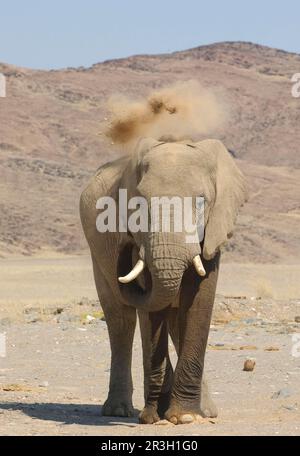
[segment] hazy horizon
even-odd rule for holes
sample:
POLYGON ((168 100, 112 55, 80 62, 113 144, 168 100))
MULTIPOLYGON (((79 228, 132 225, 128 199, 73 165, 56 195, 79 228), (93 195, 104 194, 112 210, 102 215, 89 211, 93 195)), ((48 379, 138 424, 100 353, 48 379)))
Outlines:
POLYGON ((197 45, 191 48, 187 48, 183 49, 173 50, 169 52, 146 53, 130 54, 119 57, 110 58, 93 62, 89 65, 65 66, 58 67, 52 68, 34 68, 29 66, 23 65, 18 65, 18 63, 3 61, 0 60, 0 64, 5 64, 13 66, 20 67, 31 70, 44 71, 49 71, 53 70, 56 71, 63 70, 67 68, 79 68, 77 67, 89 68, 97 64, 103 63, 107 61, 114 60, 120 60, 136 56, 148 55, 149 56, 157 56, 165 54, 170 54, 176 52, 183 52, 187 50, 191 50, 200 47, 216 45, 226 43, 238 43, 238 42, 247 44, 248 43, 264 47, 268 47, 271 49, 276 49, 288 53, 300 55, 300 53, 286 50, 286 49, 272 47, 265 44, 253 42, 245 41, 220 41, 214 42, 201 44, 197 46, 197 45))

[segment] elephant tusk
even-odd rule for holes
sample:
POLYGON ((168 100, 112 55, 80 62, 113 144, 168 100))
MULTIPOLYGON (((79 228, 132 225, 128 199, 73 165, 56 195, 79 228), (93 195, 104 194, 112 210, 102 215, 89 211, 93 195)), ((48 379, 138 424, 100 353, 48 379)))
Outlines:
POLYGON ((118 277, 119 282, 124 283, 129 283, 131 282, 138 277, 138 275, 142 272, 145 267, 145 264, 143 260, 139 259, 134 267, 126 276, 122 277, 118 277))
POLYGON ((193 263, 197 272, 199 276, 205 276, 206 274, 206 272, 204 268, 201 260, 200 255, 198 255, 193 258, 193 263))

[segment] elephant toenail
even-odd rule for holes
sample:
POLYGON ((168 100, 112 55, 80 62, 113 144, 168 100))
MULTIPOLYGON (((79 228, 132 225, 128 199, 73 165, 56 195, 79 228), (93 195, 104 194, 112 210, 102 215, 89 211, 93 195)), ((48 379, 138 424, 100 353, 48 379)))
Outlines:
POLYGON ((176 416, 172 416, 169 420, 170 422, 176 425, 178 422, 177 417, 176 416))
POLYGON ((194 421, 194 417, 190 414, 185 414, 181 416, 181 423, 185 424, 186 423, 190 423, 194 421))

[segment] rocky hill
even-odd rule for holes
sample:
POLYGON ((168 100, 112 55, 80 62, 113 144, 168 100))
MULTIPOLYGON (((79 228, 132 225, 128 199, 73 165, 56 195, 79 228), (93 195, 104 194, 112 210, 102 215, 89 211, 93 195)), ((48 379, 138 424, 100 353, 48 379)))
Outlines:
POLYGON ((300 100, 291 96, 291 76, 300 71, 300 55, 243 42, 226 42, 163 55, 143 55, 98 63, 89 68, 71 68, 47 71, 29 70, 0 62, 0 70, 7 78, 7 97, 0 100, 0 255, 44 253, 44 251, 79 252, 86 248, 78 218, 78 201, 80 192, 90 176, 99 165, 122 153, 104 140, 102 129, 106 116, 106 99, 115 92, 137 97, 147 94, 151 90, 180 80, 197 79, 204 86, 212 89, 227 107, 227 123, 215 135, 234 151, 239 165, 248 177, 251 193, 250 201, 243 209, 234 238, 228 246, 225 257, 229 261, 295 263, 300 254, 299 229, 300 207, 299 199, 300 163, 300 100))

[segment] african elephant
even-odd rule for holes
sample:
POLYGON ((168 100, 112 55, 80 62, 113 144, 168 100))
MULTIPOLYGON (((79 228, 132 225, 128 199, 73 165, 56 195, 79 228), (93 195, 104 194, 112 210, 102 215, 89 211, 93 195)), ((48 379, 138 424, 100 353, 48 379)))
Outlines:
POLYGON ((181 142, 160 142, 153 139, 141 138, 131 154, 106 164, 100 168, 81 195, 80 206, 81 221, 91 252, 96 287, 108 327, 111 349, 111 368, 108 398, 103 406, 102 414, 112 416, 131 416, 133 412, 132 399, 133 388, 131 372, 132 347, 137 313, 140 321, 143 353, 145 406, 140 415, 140 423, 154 423, 163 417, 175 424, 193 422, 204 416, 215 417, 217 410, 210 396, 204 376, 204 360, 217 281, 221 246, 226 242, 233 229, 238 209, 246 199, 246 187, 244 178, 224 145, 219 141, 210 139, 195 143, 181 142), (154 196, 191 196, 200 195, 204 197, 204 239, 187 244, 184 230, 180 232, 162 230, 133 232, 122 230, 99 232, 96 226, 98 199, 103 196, 111 196, 119 207, 118 189, 127 189, 127 199, 141 195, 148 201, 154 196), (168 354, 168 333, 172 339, 178 355, 177 365, 174 372, 168 354))

